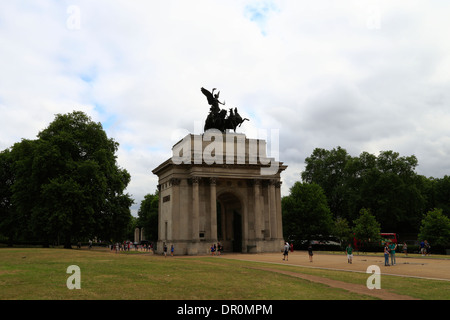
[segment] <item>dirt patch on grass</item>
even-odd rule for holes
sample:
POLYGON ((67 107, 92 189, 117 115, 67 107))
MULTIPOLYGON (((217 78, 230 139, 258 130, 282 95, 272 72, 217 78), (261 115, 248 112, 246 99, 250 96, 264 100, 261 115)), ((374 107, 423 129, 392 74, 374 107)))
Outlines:
POLYGON ((0 270, 0 275, 11 274, 16 274, 22 271, 16 270, 0 270))
POLYGON ((248 268, 278 273, 287 275, 305 280, 323 284, 333 288, 337 288, 362 295, 365 295, 384 300, 420 300, 409 296, 396 294, 384 289, 369 289, 365 286, 361 285, 348 283, 344 282, 321 277, 312 275, 304 274, 296 272, 280 270, 268 268, 262 268, 250 267, 248 268))
POLYGON ((430 257, 419 258, 415 257, 405 257, 398 253, 395 266, 384 266, 384 258, 382 254, 376 256, 364 255, 354 255, 352 264, 347 263, 347 258, 345 254, 324 254, 319 252, 315 252, 313 258, 313 263, 309 262, 308 253, 301 251, 295 251, 289 254, 289 261, 282 261, 283 256, 279 253, 245 254, 227 254, 222 256, 225 258, 252 261, 256 261, 279 264, 331 270, 359 272, 366 273, 367 268, 372 265, 376 265, 380 267, 382 275, 388 275, 437 280, 450 281, 450 259, 434 259, 430 257))
MULTIPOLYGON (((276 265, 285 265, 327 270, 353 272, 362 273, 366 274, 369 266, 377 266, 380 268, 381 276, 393 276, 450 282, 450 259, 439 259, 431 257, 414 257, 398 254, 396 260, 396 265, 392 266, 384 266, 384 258, 382 254, 376 255, 354 255, 352 264, 347 263, 347 258, 345 254, 331 254, 315 252, 313 258, 313 262, 309 262, 308 252, 303 251, 296 251, 289 253, 289 260, 283 262, 281 253, 241 254, 224 254, 222 258, 258 262, 270 263, 276 265)), ((335 287, 384 300, 410 300, 415 298, 409 296, 396 294, 391 292, 386 289, 368 289, 365 283, 355 284, 338 281, 326 278, 319 275, 310 275, 302 273, 301 269, 292 271, 283 271, 268 267, 265 270, 284 274, 310 281, 324 284, 331 287, 335 287)))

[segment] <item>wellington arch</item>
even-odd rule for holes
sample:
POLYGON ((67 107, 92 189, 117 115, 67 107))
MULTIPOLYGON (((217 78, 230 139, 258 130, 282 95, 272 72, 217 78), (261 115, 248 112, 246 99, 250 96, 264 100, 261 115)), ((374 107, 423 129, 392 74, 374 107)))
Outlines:
MULTIPOLYGON (((230 132, 229 128, 218 129, 205 127, 205 132, 201 134, 188 134, 172 147, 172 156, 152 171, 158 178, 159 201, 158 218, 158 238, 157 251, 162 252, 164 245, 169 246, 174 245, 176 255, 187 255, 208 254, 212 245, 219 243, 223 246, 224 252, 258 253, 267 252, 279 252, 284 244, 282 225, 281 200, 281 173, 288 167, 281 162, 267 156, 266 141, 261 139, 250 139, 241 133, 230 132)), ((220 109, 215 106, 208 117, 210 123, 217 124, 220 109)), ((214 101, 209 97, 210 104, 214 101)))
MULTIPOLYGON (((189 135, 172 147, 176 155, 180 149, 194 150, 195 139, 199 140, 202 152, 221 135, 223 142, 223 152, 219 158, 226 159, 229 151, 238 149, 237 145, 244 144, 246 151, 240 162, 231 163, 224 161, 217 161, 218 152, 214 155, 216 160, 213 164, 202 161, 185 161, 178 163, 172 157, 151 171, 158 176, 159 201, 158 230, 158 251, 162 250, 164 244, 168 246, 174 245, 176 254, 184 254, 191 255, 208 253, 211 246, 220 242, 226 252, 241 252, 246 253, 275 252, 281 250, 283 243, 281 204, 281 172, 287 168, 283 163, 265 159, 264 163, 252 160, 250 149, 252 145, 257 146, 258 154, 265 154, 266 141, 249 139, 242 134, 226 133, 216 133, 216 138, 213 142, 205 141, 204 135, 189 135)), ((213 152, 220 149, 217 142, 213 152)), ((194 151, 189 153, 194 157, 194 151)))

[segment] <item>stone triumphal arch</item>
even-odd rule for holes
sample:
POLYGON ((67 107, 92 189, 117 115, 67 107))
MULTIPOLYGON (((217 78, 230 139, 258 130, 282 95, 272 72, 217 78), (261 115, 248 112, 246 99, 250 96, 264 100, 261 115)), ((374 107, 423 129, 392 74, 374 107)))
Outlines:
POLYGON ((287 168, 283 163, 267 156, 266 141, 261 139, 249 139, 244 134, 218 131, 213 129, 201 134, 189 134, 172 147, 172 157, 161 164, 152 171, 159 179, 158 252, 162 252, 163 245, 174 246, 176 254, 187 255, 208 254, 211 246, 220 242, 226 252, 258 253, 263 252, 276 252, 281 250, 283 246, 282 217, 281 210, 280 173, 287 168))

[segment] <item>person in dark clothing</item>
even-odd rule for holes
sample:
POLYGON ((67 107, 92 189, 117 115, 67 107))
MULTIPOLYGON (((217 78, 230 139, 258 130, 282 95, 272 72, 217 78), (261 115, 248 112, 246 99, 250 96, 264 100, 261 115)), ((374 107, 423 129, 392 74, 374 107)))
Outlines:
POLYGON ((312 262, 313 262, 313 251, 311 243, 308 248, 309 261, 312 262))

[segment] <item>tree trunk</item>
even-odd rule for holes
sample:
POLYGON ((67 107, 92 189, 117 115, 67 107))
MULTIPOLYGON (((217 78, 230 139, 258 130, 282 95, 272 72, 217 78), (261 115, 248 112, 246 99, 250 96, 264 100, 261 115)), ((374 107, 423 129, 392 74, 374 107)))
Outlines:
POLYGON ((64 247, 66 249, 72 249, 71 241, 71 237, 70 236, 66 236, 65 238, 64 247))

